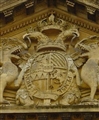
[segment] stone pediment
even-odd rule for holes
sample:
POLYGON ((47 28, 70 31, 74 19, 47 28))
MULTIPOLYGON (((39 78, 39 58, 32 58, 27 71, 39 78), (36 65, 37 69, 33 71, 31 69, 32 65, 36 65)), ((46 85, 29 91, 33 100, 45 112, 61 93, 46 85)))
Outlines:
POLYGON ((81 18, 68 13, 57 8, 48 8, 45 10, 41 10, 43 11, 35 13, 33 14, 34 15, 28 16, 27 17, 16 22, 14 22, 3 27, 1 27, 0 31, 0 35, 3 36, 9 35, 10 37, 10 33, 12 37, 12 34, 15 34, 19 32, 20 33, 19 31, 21 31, 21 32, 25 30, 26 30, 27 26, 31 26, 31 25, 35 26, 35 22, 36 23, 41 20, 47 18, 50 14, 54 13, 57 18, 63 19, 63 20, 68 22, 79 27, 80 28, 88 31, 88 33, 91 31, 96 34, 98 34, 99 32, 99 26, 95 23, 81 18))
MULTIPOLYGON (((63 11, 56 8, 48 8, 47 10, 43 10, 19 21, 1 28, 0 33, 2 37, 0 44, 0 48, 1 52, 1 55, 3 51, 4 62, 3 60, 0 64, 0 68, 1 80, 6 80, 7 76, 3 76, 6 71, 9 76, 5 86, 3 81, 1 81, 1 86, 3 86, 4 92, 0 91, 3 98, 2 98, 0 102, 1 112, 4 113, 11 113, 12 111, 16 113, 36 112, 47 112, 45 111, 52 112, 78 111, 78 107, 80 111, 97 111, 97 107, 99 104, 98 100, 99 100, 98 92, 97 88, 93 87, 93 80, 98 81, 98 66, 98 55, 99 47, 98 49, 99 39, 98 35, 99 33, 99 26, 96 24, 80 18, 63 11), (80 77, 87 84, 83 86, 80 86, 80 77), (93 69, 92 73, 88 74, 88 70, 93 69), (89 76, 92 81, 86 82, 89 76), (84 73, 80 71, 83 69, 84 73), (17 79, 19 80, 17 83, 17 79), (93 106, 93 108, 89 108, 93 106), (84 109, 86 106, 86 110, 84 109), (94 65, 91 67, 89 66, 94 65)), ((94 85, 98 86, 97 84, 94 85)))

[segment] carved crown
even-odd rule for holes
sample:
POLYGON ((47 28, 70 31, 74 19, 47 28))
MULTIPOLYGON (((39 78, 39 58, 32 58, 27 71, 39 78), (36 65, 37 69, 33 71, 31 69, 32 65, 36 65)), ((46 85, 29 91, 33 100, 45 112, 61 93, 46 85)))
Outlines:
POLYGON ((72 24, 67 23, 63 20, 58 18, 56 18, 54 14, 51 14, 49 17, 42 20, 38 22, 37 27, 35 28, 30 27, 27 32, 28 33, 24 35, 23 38, 23 39, 26 38, 30 41, 36 39, 38 42, 36 50, 38 51, 46 49, 47 50, 51 49, 52 50, 57 50, 57 49, 59 50, 66 51, 66 46, 64 45, 64 41, 67 40, 65 39, 70 37, 72 41, 75 37, 78 37, 79 35, 78 28, 77 30, 76 26, 70 25, 72 24), (51 32, 51 34, 53 34, 52 32, 53 30, 58 31, 57 34, 58 32, 57 36, 58 35, 56 39, 57 40, 51 40, 48 36, 47 38, 46 31, 51 32))
POLYGON ((51 40, 47 40, 47 41, 42 43, 38 43, 37 47, 37 51, 44 50, 50 50, 48 49, 53 50, 59 50, 66 51, 66 47, 63 42, 64 41, 59 40, 61 41, 57 40, 55 41, 51 40))
POLYGON ((66 23, 67 22, 59 18, 56 18, 54 14, 51 14, 49 17, 42 20, 38 22, 38 27, 39 31, 44 32, 46 30, 53 29, 61 31, 65 30, 68 24, 66 23))

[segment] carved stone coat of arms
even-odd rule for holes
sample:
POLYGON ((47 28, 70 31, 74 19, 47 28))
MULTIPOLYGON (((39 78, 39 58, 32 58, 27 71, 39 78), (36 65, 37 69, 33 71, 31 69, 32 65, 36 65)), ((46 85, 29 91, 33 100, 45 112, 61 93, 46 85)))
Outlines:
POLYGON ((1 39, 1 54, 3 54, 3 58, 1 58, 0 69, 1 78, 0 82, 0 86, 2 86, 0 90, 0 94, 2 99, 0 99, 0 105, 4 105, 7 104, 11 105, 13 100, 14 106, 54 106, 63 105, 63 106, 67 105, 98 104, 98 100, 99 98, 97 94, 98 85, 99 79, 99 61, 98 56, 99 46, 99 38, 96 36, 92 36, 84 39, 77 42, 77 38, 78 40, 80 35, 79 30, 76 26, 72 26, 62 20, 57 18, 52 14, 49 17, 39 22, 36 28, 31 28, 27 29, 27 33, 23 35, 23 42, 19 40, 12 38, 1 39), (54 35, 56 37, 53 37, 53 33, 54 35))

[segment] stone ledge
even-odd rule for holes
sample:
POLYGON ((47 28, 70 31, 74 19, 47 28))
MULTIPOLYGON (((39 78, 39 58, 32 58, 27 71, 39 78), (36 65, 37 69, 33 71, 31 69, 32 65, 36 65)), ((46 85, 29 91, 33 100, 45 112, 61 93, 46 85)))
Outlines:
POLYGON ((52 107, 44 106, 40 106, 36 107, 32 106, 28 107, 29 106, 4 106, 0 108, 0 113, 49 113, 53 112, 54 113, 69 112, 98 112, 99 110, 99 105, 71 105, 73 106, 69 105, 71 106, 50 106, 52 107))

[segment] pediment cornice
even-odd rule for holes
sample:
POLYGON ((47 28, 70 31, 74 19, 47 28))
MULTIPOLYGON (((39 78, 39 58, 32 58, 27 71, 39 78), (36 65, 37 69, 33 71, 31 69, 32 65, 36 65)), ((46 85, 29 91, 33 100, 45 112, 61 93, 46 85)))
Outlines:
POLYGON ((55 13, 55 16, 64 20, 71 23, 72 24, 76 25, 82 28, 86 28, 84 29, 97 33, 99 33, 99 25, 93 22, 83 19, 68 13, 59 9, 55 8, 48 8, 45 10, 40 11, 42 12, 35 12, 33 15, 29 16, 28 16, 25 18, 16 22, 10 23, 9 24, 5 26, 0 29, 0 35, 3 36, 14 33, 18 31, 22 31, 26 30, 27 26, 30 26, 31 24, 35 25, 34 24, 43 19, 48 17, 51 13, 55 13))

